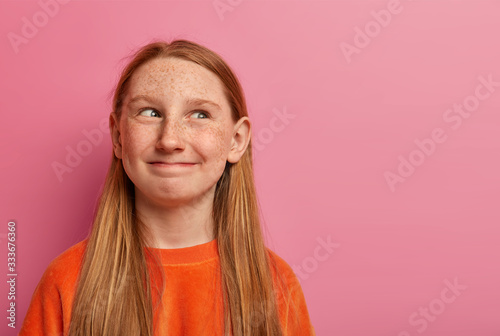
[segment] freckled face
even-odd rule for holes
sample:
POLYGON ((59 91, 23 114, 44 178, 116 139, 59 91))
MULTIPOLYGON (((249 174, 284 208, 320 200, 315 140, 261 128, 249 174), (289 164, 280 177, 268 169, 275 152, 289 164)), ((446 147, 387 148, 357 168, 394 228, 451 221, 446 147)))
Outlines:
POLYGON ((135 185, 136 197, 145 197, 157 204, 171 206, 187 203, 198 198, 213 194, 217 182, 223 173, 231 146, 234 123, 231 116, 231 110, 223 91, 223 84, 217 76, 203 67, 192 62, 175 58, 158 58, 150 61, 140 66, 132 75, 119 124, 121 146, 115 147, 115 154, 122 160, 125 171, 135 185))

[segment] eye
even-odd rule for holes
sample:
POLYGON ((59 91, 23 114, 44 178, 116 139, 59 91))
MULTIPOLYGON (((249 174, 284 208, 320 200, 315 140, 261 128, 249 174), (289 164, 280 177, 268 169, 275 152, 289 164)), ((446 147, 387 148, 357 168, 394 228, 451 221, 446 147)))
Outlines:
POLYGON ((140 111, 140 115, 152 117, 160 117, 159 113, 155 110, 150 108, 147 108, 140 111))
POLYGON ((204 119, 209 118, 209 114, 207 112, 203 111, 198 111, 194 112, 195 116, 196 114, 199 115, 201 114, 203 116, 205 117, 199 118, 196 119, 204 119))

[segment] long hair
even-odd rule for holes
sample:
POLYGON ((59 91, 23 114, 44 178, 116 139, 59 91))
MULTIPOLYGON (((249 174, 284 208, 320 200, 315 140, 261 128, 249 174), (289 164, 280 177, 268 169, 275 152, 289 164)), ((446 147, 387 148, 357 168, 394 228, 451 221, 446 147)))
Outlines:
MULTIPOLYGON (((124 170, 121 160, 112 153, 112 160, 98 204, 92 229, 87 240, 74 300, 69 334, 73 336, 82 335, 134 335, 154 335, 154 317, 163 293, 165 280, 163 270, 158 257, 147 252, 146 226, 139 219, 135 211, 134 196, 134 186, 124 170), (160 282, 152 275, 161 272, 160 282)), ((275 261, 266 249, 261 229, 253 172, 251 140, 248 147, 238 162, 232 164, 228 162, 216 186, 212 215, 214 220, 214 236, 217 240, 220 263, 224 311, 224 334, 238 336, 279 336, 283 334, 278 311, 278 296, 273 284, 273 275, 276 270, 275 261)), ((221 79, 234 121, 248 114, 244 94, 237 77, 219 55, 203 46, 186 40, 176 40, 169 43, 161 41, 148 44, 137 51, 122 73, 115 90, 113 100, 113 110, 119 119, 131 77, 140 65, 157 58, 174 57, 193 62, 211 71, 221 79)))

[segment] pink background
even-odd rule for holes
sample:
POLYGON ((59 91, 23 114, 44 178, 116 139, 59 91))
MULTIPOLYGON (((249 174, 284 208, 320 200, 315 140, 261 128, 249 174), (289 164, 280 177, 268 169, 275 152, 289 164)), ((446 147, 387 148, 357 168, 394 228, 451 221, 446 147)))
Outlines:
POLYGON ((0 262, 7 278, 7 222, 15 219, 17 239, 16 330, 7 327, 7 281, 0 281, 1 335, 17 335, 37 283, 50 260, 86 236, 111 153, 109 135, 98 126, 110 114, 110 95, 122 64, 123 56, 154 38, 188 38, 220 53, 235 70, 244 87, 254 130, 256 179, 269 245, 297 271, 317 335, 364 336, 477 336, 500 336, 500 210, 500 85, 485 87, 479 78, 500 82, 500 2, 496 1, 298 1, 219 0, 231 9, 219 16, 212 1, 70 1, 54 6, 44 12, 39 1, 0 1, 1 37, 0 83, 2 119, 0 126, 1 187, 0 262), (53 168, 54 161, 64 165, 71 149, 85 154, 72 170, 58 178, 53 168), (30 37, 15 48, 8 37, 24 34, 30 37), (471 116, 463 117, 453 109, 454 104, 465 104, 471 116), (401 176, 391 187, 385 175, 401 176), (83 132, 94 133, 95 144, 90 144, 83 132), (334 246, 327 250, 319 243, 330 240, 334 246), (37 23, 36 33, 22 26, 37 23), (349 46, 357 51, 347 55, 341 51, 349 46), (449 289, 457 281, 458 288, 449 289), (442 133, 433 139, 433 132, 442 133))

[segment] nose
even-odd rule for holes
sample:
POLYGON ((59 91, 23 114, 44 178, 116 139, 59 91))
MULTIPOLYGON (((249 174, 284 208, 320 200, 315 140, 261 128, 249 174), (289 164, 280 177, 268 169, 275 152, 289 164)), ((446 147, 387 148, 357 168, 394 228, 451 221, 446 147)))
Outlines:
POLYGON ((184 132, 180 123, 175 120, 171 119, 165 118, 161 124, 158 136, 158 140, 156 144, 156 148, 168 152, 172 152, 176 150, 183 150, 185 146, 184 139, 184 132))

